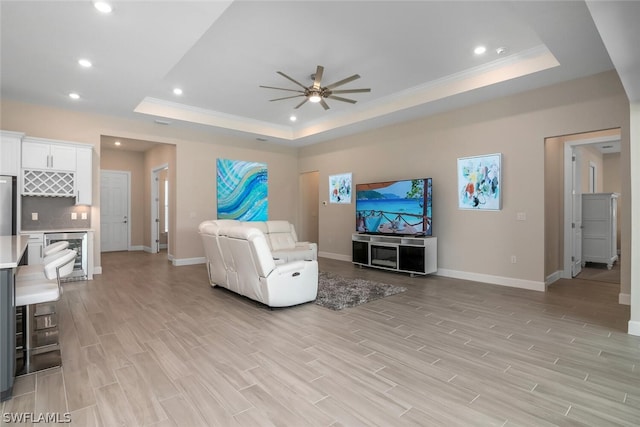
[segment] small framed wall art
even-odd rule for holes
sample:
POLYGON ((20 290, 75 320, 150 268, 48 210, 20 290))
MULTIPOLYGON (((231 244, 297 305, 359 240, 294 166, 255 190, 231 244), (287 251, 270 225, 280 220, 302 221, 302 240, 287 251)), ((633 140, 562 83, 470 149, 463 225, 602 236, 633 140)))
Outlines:
POLYGON ((501 153, 459 158, 457 160, 458 190, 458 209, 484 210, 501 210, 502 206, 501 199, 502 188, 501 163, 502 157, 501 153))
POLYGON ((352 173, 343 173, 345 174, 331 175, 329 177, 329 197, 330 203, 349 204, 351 203, 352 193, 352 173))

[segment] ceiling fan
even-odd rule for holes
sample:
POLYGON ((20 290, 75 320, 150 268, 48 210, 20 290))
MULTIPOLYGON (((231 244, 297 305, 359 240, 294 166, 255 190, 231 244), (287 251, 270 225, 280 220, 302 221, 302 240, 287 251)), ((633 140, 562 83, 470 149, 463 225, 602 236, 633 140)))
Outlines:
POLYGON ((326 110, 330 108, 324 99, 326 98, 354 104, 358 101, 338 96, 336 94, 359 93, 370 92, 371 88, 334 90, 336 88, 361 77, 356 74, 326 86, 321 86, 321 82, 324 70, 323 66, 318 65, 316 73, 311 76, 313 80, 313 84, 307 87, 279 70, 277 73, 301 87, 304 90, 296 89, 291 89, 260 85, 259 87, 271 89, 282 90, 300 93, 297 95, 273 99, 269 101, 276 101, 300 97, 305 97, 294 109, 297 109, 307 102, 318 103, 326 110))

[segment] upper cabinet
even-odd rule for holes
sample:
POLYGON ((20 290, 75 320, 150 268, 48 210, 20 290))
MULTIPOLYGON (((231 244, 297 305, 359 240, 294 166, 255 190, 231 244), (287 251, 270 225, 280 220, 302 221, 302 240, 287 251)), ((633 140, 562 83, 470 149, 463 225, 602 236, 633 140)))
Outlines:
POLYGON ((21 142, 24 134, 15 132, 5 131, 0 131, 0 175, 20 176, 20 152, 21 142))
POLYGON ((76 205, 92 205, 92 174, 93 170, 92 165, 92 147, 82 148, 84 147, 78 147, 76 153, 77 165, 75 179, 76 201, 76 205))
POLYGON ((27 137, 23 139, 22 148, 22 169, 29 169, 55 170, 66 171, 76 171, 76 146, 57 143, 52 143, 45 140, 27 137))
POLYGON ((39 138, 25 137, 22 142, 22 194, 29 196, 74 197, 78 205, 92 205, 92 155, 93 149, 92 145, 50 140, 39 138))

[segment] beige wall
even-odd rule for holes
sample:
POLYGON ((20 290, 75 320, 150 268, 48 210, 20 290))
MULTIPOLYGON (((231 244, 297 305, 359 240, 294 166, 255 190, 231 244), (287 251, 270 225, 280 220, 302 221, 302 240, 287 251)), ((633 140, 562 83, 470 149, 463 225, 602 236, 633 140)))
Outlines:
POLYGON ((100 169, 105 170, 109 170, 126 171, 130 172, 131 178, 130 186, 131 190, 130 201, 131 199, 131 216, 129 220, 131 224, 131 234, 130 239, 132 247, 141 247, 144 243, 144 239, 142 226, 144 221, 142 200, 144 195, 144 180, 143 176, 144 168, 144 153, 140 152, 112 150, 103 149, 101 150, 100 163, 100 169))
POLYGON ((23 132, 30 136, 88 143, 95 145, 95 155, 93 181, 94 203, 91 214, 92 226, 95 230, 94 263, 100 267, 100 188, 99 181, 101 136, 106 135, 171 144, 175 145, 176 165, 174 169, 177 173, 174 202, 175 214, 170 222, 170 243, 176 264, 202 261, 204 255, 197 227, 203 220, 215 218, 216 210, 215 186, 216 180, 216 161, 217 157, 267 163, 269 176, 269 218, 289 220, 295 224, 297 220, 297 194, 298 178, 296 149, 258 141, 211 134, 178 126, 159 126, 151 120, 133 120, 54 108, 2 99, 0 107, 0 129, 23 132))
MULTIPOLYGON (((434 177, 434 233, 439 239, 438 265, 441 273, 489 280, 506 278, 510 283, 521 286, 536 285, 545 281, 545 252, 558 250, 557 243, 545 241, 544 138, 599 129, 622 128, 623 159, 629 152, 629 105, 615 71, 569 82, 331 141, 298 150, 255 141, 204 133, 177 126, 159 126, 149 121, 93 115, 3 100, 0 128, 33 136, 91 143, 99 148, 101 134, 167 143, 176 145, 175 224, 170 232, 174 257, 182 263, 197 262, 204 256, 196 226, 203 220, 216 217, 215 160, 220 158, 267 162, 269 173, 269 217, 297 222, 299 173, 318 170, 320 201, 328 194, 328 176, 352 171, 354 183, 428 176, 434 177), (490 153, 503 153, 503 210, 494 212, 457 210, 456 158, 490 153), (516 221, 517 212, 526 213, 526 221, 516 221), (517 255, 517 264, 510 264, 511 255, 517 255)), ((353 227, 354 204, 319 206, 319 249, 325 255, 350 258, 353 227)), ((96 162, 92 218, 99 243, 99 180, 97 174, 101 162, 96 162)), ((622 229, 622 252, 629 251, 630 222, 624 221, 622 229)), ((630 270, 623 265, 621 292, 629 293, 630 270)), ((626 160, 621 166, 622 177, 629 177, 629 166, 626 160)), ((622 192, 630 191, 629 184, 623 181, 622 192)))
MULTIPOLYGON (((458 276, 463 272, 477 278, 509 278, 522 286, 545 282, 545 254, 550 251, 554 257, 561 251, 557 241, 545 241, 545 206, 544 181, 545 161, 544 140, 549 137, 600 129, 620 128, 628 129, 629 103, 614 71, 488 102, 478 105, 364 133, 301 149, 299 172, 318 170, 320 174, 320 199, 328 190, 328 176, 336 173, 353 172, 354 183, 428 176, 434 177, 434 233, 438 238, 438 267, 441 272, 458 276), (457 210, 456 158, 498 152, 503 154, 503 210, 495 212, 457 210), (516 221, 517 212, 526 213, 526 221, 516 221), (517 264, 510 264, 510 255, 517 255, 517 264)), ((353 231, 354 205, 336 206, 320 206, 320 252, 350 257, 350 237, 353 231)), ((622 134, 622 145, 628 145, 628 130, 622 134)), ((550 228, 560 230, 560 224, 548 224, 550 228)), ((549 221, 559 221, 557 214, 549 221)))
POLYGON ((564 259, 564 177, 563 173, 564 167, 564 138, 560 137, 554 137, 545 139, 544 187, 545 185, 545 210, 544 214, 545 222, 545 278, 563 269, 564 259))

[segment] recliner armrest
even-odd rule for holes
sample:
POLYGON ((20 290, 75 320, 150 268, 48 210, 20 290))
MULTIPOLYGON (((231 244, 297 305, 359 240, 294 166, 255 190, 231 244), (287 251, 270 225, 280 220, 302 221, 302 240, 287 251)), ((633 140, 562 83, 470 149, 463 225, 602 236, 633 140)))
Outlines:
POLYGON ((306 261, 293 261, 286 263, 282 264, 278 264, 271 274, 276 273, 279 275, 286 275, 291 274, 302 271, 307 267, 306 261))

